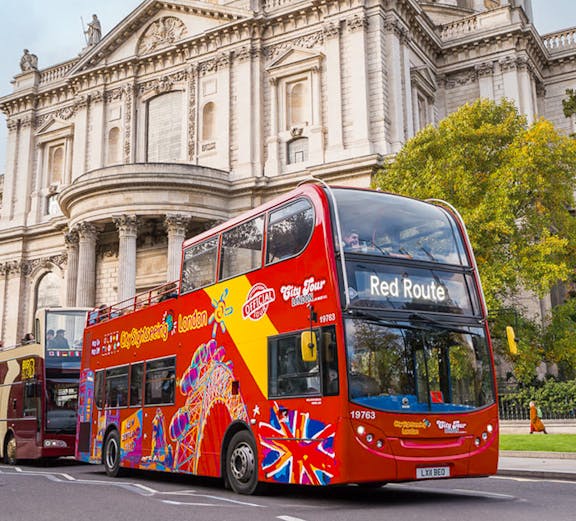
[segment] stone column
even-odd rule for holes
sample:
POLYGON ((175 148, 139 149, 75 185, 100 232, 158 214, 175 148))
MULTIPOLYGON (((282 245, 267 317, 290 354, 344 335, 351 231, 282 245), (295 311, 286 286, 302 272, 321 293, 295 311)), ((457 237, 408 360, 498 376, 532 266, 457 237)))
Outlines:
POLYGON ((119 231, 118 277, 118 301, 120 302, 132 298, 136 292, 136 250, 137 228, 137 216, 133 215, 121 215, 112 217, 119 231))
POLYGON ((84 222, 77 225, 77 230, 79 239, 78 246, 78 271, 76 301, 76 306, 83 307, 93 307, 95 303, 96 262, 96 249, 97 229, 92 223, 84 222))
POLYGON ((66 232, 65 237, 65 242, 67 250, 66 288, 66 293, 65 300, 66 306, 71 307, 75 306, 76 302, 78 274, 78 251, 79 239, 77 230, 66 232))
POLYGON ((327 22, 323 27, 323 31, 325 44, 326 64, 326 105, 329 109, 326 111, 327 131, 328 140, 327 147, 327 156, 328 162, 342 158, 343 146, 343 127, 342 120, 343 116, 342 103, 342 94, 341 79, 342 75, 341 58, 341 52, 340 21, 327 22))
POLYGON ((168 247, 167 270, 167 283, 179 279, 182 250, 182 247, 185 237, 187 226, 191 217, 180 214, 167 214, 165 220, 165 224, 168 234, 168 247))
MULTIPOLYGON (((357 153, 370 153, 370 144, 369 140, 370 128, 368 98, 368 74, 366 38, 368 20, 363 14, 353 16, 345 20, 347 33, 345 41, 350 53, 354 58, 350 64, 350 89, 353 94, 350 100, 350 113, 353 117, 351 147, 355 149, 357 153)), ((399 55, 394 58, 399 60, 399 55)))
POLYGON ((385 22, 386 43, 387 51, 388 91, 387 108, 390 121, 390 132, 387 140, 389 144, 390 148, 389 152, 395 153, 401 149, 405 139, 404 128, 404 111, 403 102, 404 98, 402 58, 403 54, 401 40, 405 36, 406 30, 399 20, 394 17, 390 17, 385 22))
POLYGON ((265 165, 265 176, 276 176, 281 172, 279 154, 280 141, 278 135, 280 131, 280 127, 278 109, 278 87, 276 78, 269 78, 270 86, 270 119, 271 123, 270 134, 266 139, 267 154, 268 156, 265 165))

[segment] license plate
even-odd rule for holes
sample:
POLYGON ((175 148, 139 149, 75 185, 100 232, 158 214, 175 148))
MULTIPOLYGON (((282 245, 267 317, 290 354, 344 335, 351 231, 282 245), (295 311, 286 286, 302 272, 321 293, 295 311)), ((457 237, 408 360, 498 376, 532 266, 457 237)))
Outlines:
POLYGON ((432 467, 416 468, 416 475, 417 479, 424 479, 445 478, 450 477, 450 468, 447 466, 440 467, 432 467))

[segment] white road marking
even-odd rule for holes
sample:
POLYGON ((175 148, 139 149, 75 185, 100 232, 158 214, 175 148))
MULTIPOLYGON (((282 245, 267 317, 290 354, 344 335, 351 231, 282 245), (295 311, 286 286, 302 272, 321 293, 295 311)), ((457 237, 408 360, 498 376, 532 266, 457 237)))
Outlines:
POLYGON ((307 521, 302 519, 290 516, 277 516, 277 520, 278 519, 285 521, 307 521))
POLYGON ((206 503, 196 503, 182 502, 170 500, 162 500, 163 504, 167 504, 179 506, 201 506, 214 507, 223 506, 221 505, 206 503))
POLYGON ((404 490, 409 490, 444 495, 458 494, 476 497, 482 497, 498 499, 517 499, 516 496, 495 493, 477 490, 455 489, 439 489, 410 485, 399 485, 401 484, 393 485, 391 484, 385 489, 400 488, 404 490))
POLYGON ((576 485, 576 481, 564 480, 557 479, 539 478, 528 478, 516 476, 490 476, 490 479, 511 480, 519 482, 543 482, 556 483, 569 484, 576 485))
POLYGON ((165 503, 193 506, 229 506, 221 503, 230 503, 243 506, 265 508, 264 505, 207 494, 201 494, 194 490, 190 489, 179 491, 160 491, 148 486, 132 482, 113 480, 102 480, 78 479, 66 473, 26 470, 16 467, 8 467, 0 466, 0 474, 7 475, 30 476, 39 476, 55 482, 64 482, 63 478, 67 481, 82 485, 97 485, 116 486, 147 497, 160 496, 184 496, 209 499, 218 501, 220 503, 203 503, 181 502, 170 500, 160 500, 165 503))

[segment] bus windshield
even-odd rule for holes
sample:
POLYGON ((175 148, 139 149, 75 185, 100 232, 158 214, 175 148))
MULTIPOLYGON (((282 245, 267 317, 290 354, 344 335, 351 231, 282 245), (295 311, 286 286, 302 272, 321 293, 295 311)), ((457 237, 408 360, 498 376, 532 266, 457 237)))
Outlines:
POLYGON ((441 326, 436 321, 433 325, 417 327, 407 322, 389 323, 376 320, 349 319, 345 321, 350 399, 359 404, 383 411, 420 412, 465 412, 494 403, 494 389, 488 343, 484 327, 441 326))
POLYGON ((86 318, 86 311, 67 311, 47 310, 46 315, 45 339, 46 363, 46 369, 68 369, 79 370, 80 366, 83 334, 86 318))
MULTIPOLYGON (((346 251, 395 258, 421 260, 435 263, 470 266, 456 224, 448 212, 441 208, 421 201, 379 192, 334 188, 333 192, 337 203, 339 221, 342 229, 342 248, 346 251)), ((337 236, 334 243, 338 244, 337 236)))
POLYGON ((74 433, 76 426, 76 416, 78 392, 78 383, 77 379, 47 379, 46 384, 47 403, 46 404, 46 432, 69 433, 74 433))

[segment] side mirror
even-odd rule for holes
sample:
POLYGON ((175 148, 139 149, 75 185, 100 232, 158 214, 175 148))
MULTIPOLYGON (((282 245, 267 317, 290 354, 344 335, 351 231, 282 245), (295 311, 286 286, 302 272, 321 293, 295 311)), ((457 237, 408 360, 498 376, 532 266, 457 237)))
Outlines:
POLYGON ((305 331, 301 333, 301 350, 302 360, 305 362, 313 362, 317 361, 317 340, 315 332, 311 331, 305 331))
POLYGON ((510 353, 514 355, 518 354, 517 340, 513 327, 507 325, 506 329, 507 339, 510 353))

